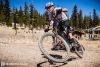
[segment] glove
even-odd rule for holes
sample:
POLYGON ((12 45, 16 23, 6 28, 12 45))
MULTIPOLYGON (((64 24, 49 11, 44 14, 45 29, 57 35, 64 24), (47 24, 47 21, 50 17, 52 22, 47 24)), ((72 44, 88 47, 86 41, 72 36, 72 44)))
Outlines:
POLYGON ((48 29, 44 29, 44 32, 48 32, 50 30, 48 29))

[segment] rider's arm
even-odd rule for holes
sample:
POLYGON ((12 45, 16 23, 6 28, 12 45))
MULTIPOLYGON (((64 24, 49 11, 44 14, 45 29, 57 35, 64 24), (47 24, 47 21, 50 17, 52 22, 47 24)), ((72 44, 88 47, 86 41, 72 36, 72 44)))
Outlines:
POLYGON ((56 7, 58 8, 55 8, 56 11, 63 12, 67 12, 69 10, 66 8, 56 7))
POLYGON ((67 12, 69 10, 66 8, 62 8, 63 13, 64 12, 67 12))
POLYGON ((51 30, 53 27, 53 23, 55 22, 51 20, 50 22, 49 29, 51 30))

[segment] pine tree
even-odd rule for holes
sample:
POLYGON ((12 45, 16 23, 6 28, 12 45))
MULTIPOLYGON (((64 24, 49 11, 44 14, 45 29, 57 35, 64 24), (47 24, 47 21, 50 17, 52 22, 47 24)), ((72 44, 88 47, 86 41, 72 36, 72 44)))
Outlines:
POLYGON ((6 19, 4 19, 6 23, 7 26, 11 26, 12 24, 10 21, 10 9, 9 4, 9 0, 5 0, 4 9, 4 13, 5 17, 4 18, 6 19))
POLYGON ((18 15, 19 25, 22 26, 23 26, 24 22, 23 24, 23 11, 21 5, 20 8, 18 15))
POLYGON ((43 27, 44 29, 45 25, 49 25, 49 16, 47 11, 45 11, 42 16, 42 22, 43 27))
POLYGON ((78 17, 77 6, 75 5, 73 9, 73 11, 71 17, 71 26, 75 29, 79 28, 78 27, 77 22, 78 24, 78 17))
POLYGON ((38 19, 37 24, 39 29, 43 27, 42 26, 41 16, 42 15, 38 14, 38 18, 37 21, 38 19))
POLYGON ((89 21, 90 17, 88 16, 84 16, 83 24, 82 25, 82 29, 88 29, 89 27, 89 21))
POLYGON ((18 16, 19 18, 18 14, 19 12, 17 8, 15 8, 15 13, 16 19, 16 23, 19 24, 19 19, 18 16))
POLYGON ((3 24, 4 18, 4 5, 2 0, 0 0, 0 24, 3 24))
POLYGON ((93 27, 92 16, 91 18, 91 14, 90 12, 89 21, 89 28, 92 28, 93 27))
POLYGON ((41 15, 41 24, 42 26, 40 27, 44 28, 45 26, 46 21, 45 20, 43 15, 41 15))
POLYGON ((31 26, 32 31, 33 30, 34 24, 33 12, 33 4, 31 2, 30 7, 30 23, 29 28, 31 26))
POLYGON ((47 11, 45 11, 43 15, 44 19, 46 23, 47 25, 49 21, 49 15, 47 11))
POLYGON ((16 25, 17 21, 16 14, 16 8, 13 8, 13 18, 14 28, 16 31, 16 25))
POLYGON ((42 24, 41 20, 41 16, 38 12, 37 17, 37 21, 36 26, 37 24, 37 29, 40 29, 41 27, 41 22, 42 24))
POLYGON ((34 20, 34 25, 36 29, 38 26, 38 22, 39 18, 38 20, 39 15, 37 10, 34 8, 33 14, 34 20))
POLYGON ((94 27, 98 26, 99 22, 99 17, 98 17, 95 9, 93 9, 93 27, 94 27))
POLYGON ((79 29, 82 29, 83 21, 83 19, 82 10, 79 11, 78 21, 78 25, 79 29))
POLYGON ((39 27, 44 28, 46 23, 47 23, 45 20, 43 15, 40 15, 41 25, 41 26, 39 27))
POLYGON ((0 0, 0 15, 3 9, 3 2, 4 1, 0 0))
POLYGON ((29 11, 28 6, 25 0, 24 12, 24 21, 25 27, 28 26, 29 26, 29 11))

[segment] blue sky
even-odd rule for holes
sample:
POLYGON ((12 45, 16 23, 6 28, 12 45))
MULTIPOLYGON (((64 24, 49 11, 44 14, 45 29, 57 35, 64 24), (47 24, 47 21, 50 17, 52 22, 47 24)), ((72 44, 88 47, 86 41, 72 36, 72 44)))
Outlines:
MULTIPOLYGON (((34 6, 38 11, 41 15, 45 10, 44 8, 46 3, 49 2, 54 2, 56 8, 57 7, 66 7, 68 10, 68 14, 71 15, 72 13, 73 6, 76 4, 78 8, 78 12, 81 8, 82 10, 84 15, 89 15, 89 11, 90 12, 92 13, 94 8, 95 9, 96 9, 98 15, 100 16, 100 0, 26 0, 26 1, 28 5, 32 2, 34 6)), ((25 0, 10 0, 10 7, 12 8, 13 7, 17 7, 19 10, 19 8, 21 5, 24 9, 24 4, 25 0)))

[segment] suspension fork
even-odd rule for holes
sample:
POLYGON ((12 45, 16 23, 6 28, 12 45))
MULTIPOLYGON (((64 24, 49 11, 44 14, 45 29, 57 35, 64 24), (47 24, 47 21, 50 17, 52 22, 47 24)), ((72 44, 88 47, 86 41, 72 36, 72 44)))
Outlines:
POLYGON ((52 32, 54 33, 54 37, 52 37, 53 39, 53 41, 56 45, 57 43, 57 41, 58 31, 56 26, 55 29, 54 27, 52 32))

